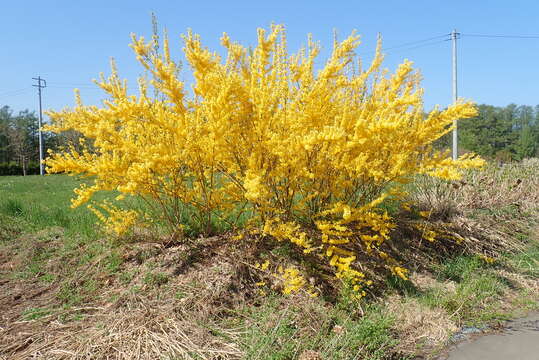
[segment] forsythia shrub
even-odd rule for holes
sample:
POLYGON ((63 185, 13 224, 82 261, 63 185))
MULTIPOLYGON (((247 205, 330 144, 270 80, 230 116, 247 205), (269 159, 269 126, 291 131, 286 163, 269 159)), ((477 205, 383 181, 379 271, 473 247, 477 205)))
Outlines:
MULTIPOLYGON (((447 179, 459 179, 461 169, 482 166, 483 160, 466 155, 454 162, 447 154, 434 151, 431 144, 450 130, 453 120, 475 116, 476 110, 471 102, 459 102, 442 111, 436 109, 425 116, 422 99, 423 91, 419 86, 420 76, 409 61, 404 61, 393 74, 381 68, 383 58, 380 41, 375 58, 368 67, 362 68, 354 53, 360 41, 355 33, 335 45, 330 57, 320 71, 315 71, 315 62, 321 47, 309 38, 307 47, 291 55, 287 51, 285 30, 280 26, 272 26, 269 32, 258 29, 258 45, 251 51, 223 35, 221 42, 227 52, 224 58, 204 47, 199 37, 189 32, 183 39, 185 56, 194 76, 193 97, 178 76, 180 66, 172 60, 166 38, 161 55, 153 51, 156 43, 133 36, 132 49, 150 76, 139 78, 139 95, 128 95, 126 82, 120 79, 114 66, 108 80, 102 76, 98 84, 109 96, 102 107, 84 106, 78 95, 75 109, 48 113, 55 122, 49 129, 55 132, 74 130, 82 134, 85 141, 53 154, 47 162, 49 172, 63 172, 88 175, 94 184, 77 189, 73 205, 78 206, 90 200, 96 191, 116 190, 125 196, 137 196, 158 207, 171 232, 182 235, 182 214, 187 210, 211 233, 212 219, 221 219, 234 225, 241 216, 249 218, 246 231, 295 244, 305 253, 327 258, 339 278, 347 279, 358 292, 366 281, 358 266, 357 255, 361 252, 384 259, 390 272, 405 278, 407 272, 379 248, 395 226, 383 206, 385 202, 405 197, 402 187, 420 173, 447 179)), ((111 204, 101 204, 100 218, 119 235, 147 216, 126 210, 125 216, 111 204)))

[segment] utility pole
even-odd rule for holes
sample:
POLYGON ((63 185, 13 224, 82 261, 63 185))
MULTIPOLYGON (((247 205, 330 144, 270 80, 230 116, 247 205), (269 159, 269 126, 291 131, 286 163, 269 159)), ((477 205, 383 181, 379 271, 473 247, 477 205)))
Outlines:
MULTIPOLYGON (((451 32, 452 48, 452 85, 453 103, 455 104, 457 101, 457 39, 459 34, 456 29, 451 32)), ((457 120, 454 120, 453 124, 454 126, 452 137, 452 157, 455 161, 458 157, 458 139, 457 124, 457 120)))
POLYGON ((42 117, 42 102, 41 89, 46 87, 46 81, 39 76, 36 78, 31 78, 37 81, 37 85, 31 85, 38 88, 39 106, 39 127, 38 131, 39 137, 39 154, 40 172, 41 177, 44 175, 43 152, 43 141, 42 126, 43 122, 42 117))

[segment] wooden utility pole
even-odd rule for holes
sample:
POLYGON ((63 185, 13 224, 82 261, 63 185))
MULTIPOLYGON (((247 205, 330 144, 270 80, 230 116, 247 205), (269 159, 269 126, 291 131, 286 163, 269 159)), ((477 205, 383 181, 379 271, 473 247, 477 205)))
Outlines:
POLYGON ((44 158, 43 149, 43 141, 42 126, 43 122, 42 117, 42 95, 41 89, 46 87, 46 81, 39 76, 36 78, 31 78, 37 81, 37 85, 31 85, 38 88, 39 106, 39 127, 38 131, 39 137, 39 155, 40 171, 40 175, 43 176, 44 174, 44 166, 43 162, 44 158))

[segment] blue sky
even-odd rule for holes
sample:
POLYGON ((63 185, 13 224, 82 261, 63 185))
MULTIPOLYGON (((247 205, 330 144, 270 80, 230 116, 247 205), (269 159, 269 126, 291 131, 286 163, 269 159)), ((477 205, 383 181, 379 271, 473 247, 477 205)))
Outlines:
MULTIPOLYGON (((161 28, 166 27, 177 58, 182 58, 180 35, 190 28, 201 35, 204 43, 211 48, 219 50, 219 38, 224 30, 233 38, 247 45, 254 44, 257 27, 266 27, 272 22, 286 24, 290 51, 296 51, 306 40, 306 34, 311 33, 323 46, 322 58, 326 57, 331 47, 334 27, 343 38, 355 28, 361 34, 363 42, 358 51, 367 60, 371 58, 378 32, 382 35, 386 48, 447 34, 454 28, 465 34, 539 35, 539 1, 422 1, 316 1, 289 0, 261 1, 125 1, 121 0, 63 1, 2 1, 0 15, 0 33, 3 38, 0 59, 0 106, 8 105, 16 110, 37 110, 36 89, 32 87, 32 77, 43 76, 49 85, 43 92, 44 109, 58 109, 73 105, 73 88, 80 87, 85 104, 98 104, 103 95, 90 81, 102 72, 108 73, 110 57, 116 58, 120 74, 135 88, 135 78, 143 72, 128 46, 132 32, 149 37, 151 33, 151 11, 156 13, 161 28)), ((539 39, 463 37, 458 41, 459 63, 459 95, 477 102, 504 106, 510 103, 539 105, 539 39)), ((391 70, 406 57, 423 73, 426 108, 438 104, 445 106, 451 102, 451 43, 443 38, 388 50, 385 65, 391 70)), ((185 67, 183 77, 190 80, 185 67)))

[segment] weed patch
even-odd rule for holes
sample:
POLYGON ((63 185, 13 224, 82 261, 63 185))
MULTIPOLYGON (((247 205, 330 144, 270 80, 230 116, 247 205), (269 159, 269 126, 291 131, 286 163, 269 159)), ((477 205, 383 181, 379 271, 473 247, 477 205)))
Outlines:
POLYGON ((45 308, 32 308, 25 310, 22 315, 23 319, 26 320, 37 320, 53 313, 53 311, 49 309, 45 308))
POLYGON ((290 359, 297 358, 302 354, 310 354, 321 359, 347 359, 351 357, 365 359, 389 359, 393 357, 388 350, 394 347, 398 341, 391 332, 395 321, 393 317, 383 313, 382 309, 371 306, 363 317, 353 317, 347 312, 342 310, 325 308, 320 302, 313 300, 306 303, 306 309, 299 303, 276 296, 272 296, 260 307, 245 309, 243 315, 246 319, 241 326, 245 329, 240 340, 245 354, 245 359, 290 359))

